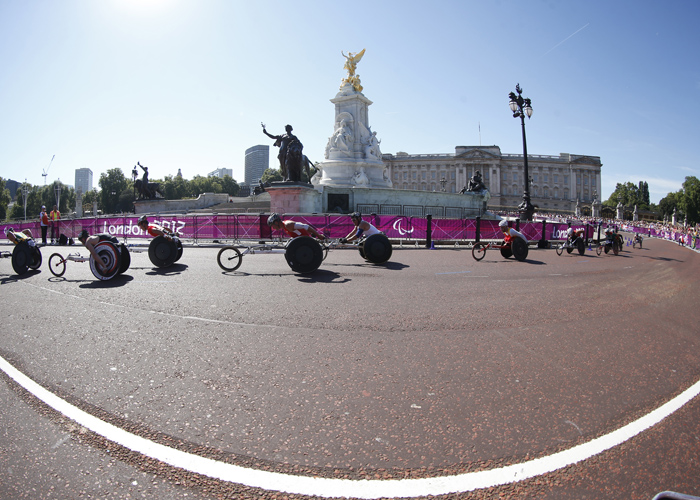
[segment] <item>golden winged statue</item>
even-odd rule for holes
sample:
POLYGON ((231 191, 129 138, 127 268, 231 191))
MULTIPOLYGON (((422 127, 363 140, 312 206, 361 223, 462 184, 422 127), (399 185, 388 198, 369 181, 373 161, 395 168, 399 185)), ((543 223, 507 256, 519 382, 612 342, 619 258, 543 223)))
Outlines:
POLYGON ((362 58, 366 50, 364 49, 357 53, 349 52, 347 56, 341 50, 341 54, 347 59, 343 67, 348 71, 348 76, 341 81, 341 89, 346 84, 350 83, 357 92, 361 92, 362 88, 359 77, 355 72, 357 65, 362 58))

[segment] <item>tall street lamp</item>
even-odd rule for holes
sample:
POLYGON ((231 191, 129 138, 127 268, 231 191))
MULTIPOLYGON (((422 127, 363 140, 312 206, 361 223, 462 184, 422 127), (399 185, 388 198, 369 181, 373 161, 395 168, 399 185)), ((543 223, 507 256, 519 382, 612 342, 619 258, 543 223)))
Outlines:
POLYGON ((532 220, 532 216, 534 212, 534 207, 531 202, 529 187, 529 175, 527 149, 524 117, 526 114, 529 119, 532 116, 533 110, 531 106, 531 100, 528 98, 523 98, 521 94, 522 90, 518 83, 516 86, 517 97, 513 91, 509 95, 510 100, 509 105, 512 112, 513 110, 513 118, 521 118, 524 157, 524 174, 525 184, 523 196, 523 202, 518 206, 521 216, 521 220, 532 220))
POLYGON ((56 198, 56 205, 58 210, 60 211, 60 198, 62 187, 61 188, 60 178, 57 183, 56 183, 54 187, 56 198))
POLYGON ((26 222, 27 216, 27 200, 29 192, 29 188, 25 177, 25 182, 22 188, 22 192, 24 203, 24 219, 26 222))

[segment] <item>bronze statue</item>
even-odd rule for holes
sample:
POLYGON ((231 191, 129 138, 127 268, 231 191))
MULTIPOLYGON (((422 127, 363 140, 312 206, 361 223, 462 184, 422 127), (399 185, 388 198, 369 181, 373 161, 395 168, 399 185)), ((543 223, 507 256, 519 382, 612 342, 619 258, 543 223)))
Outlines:
POLYGON ((465 191, 472 192, 478 192, 487 189, 482 179, 480 172, 477 170, 470 180, 468 186, 461 191, 462 195, 465 191))
MULTIPOLYGON (((154 183, 149 182, 148 175, 148 168, 141 165, 137 161, 137 166, 141 168, 144 172, 142 179, 136 179, 134 182, 134 186, 139 194, 139 199, 155 199, 157 194, 163 197, 159 184, 154 182, 154 183)), ((136 167, 134 167, 134 173, 138 173, 136 167)))
POLYGON ((285 181, 299 182, 301 179, 302 166, 306 166, 308 176, 308 160, 303 154, 303 146, 296 136, 291 133, 293 129, 291 125, 286 125, 285 128, 286 133, 281 135, 273 135, 267 132, 265 126, 262 122, 263 133, 275 141, 274 146, 280 148, 278 156, 282 176, 285 181))

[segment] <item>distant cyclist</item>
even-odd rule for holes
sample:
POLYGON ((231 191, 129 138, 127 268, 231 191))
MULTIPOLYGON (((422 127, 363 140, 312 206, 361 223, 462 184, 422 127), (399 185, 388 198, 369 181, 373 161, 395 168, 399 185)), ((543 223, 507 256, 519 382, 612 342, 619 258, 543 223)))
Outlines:
POLYGON ((375 234, 381 234, 381 232, 374 226, 370 223, 364 220, 359 212, 352 212, 350 217, 355 227, 348 235, 348 236, 339 240, 342 244, 362 238, 366 238, 375 234))
POLYGON ((308 224, 299 223, 292 220, 283 220, 278 213, 272 213, 268 218, 268 224, 272 229, 279 230, 283 230, 292 238, 300 236, 311 236, 321 240, 325 239, 325 237, 308 224))

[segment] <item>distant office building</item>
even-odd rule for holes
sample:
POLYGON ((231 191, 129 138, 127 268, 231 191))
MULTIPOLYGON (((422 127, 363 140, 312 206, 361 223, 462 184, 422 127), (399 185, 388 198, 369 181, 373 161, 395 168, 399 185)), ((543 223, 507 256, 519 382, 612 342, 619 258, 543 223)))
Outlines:
POLYGON ((245 151, 245 182, 248 186, 257 185, 266 169, 269 168, 269 145, 257 145, 250 148, 245 151))
POLYGON ((81 168, 75 170, 75 191, 81 190, 83 194, 93 189, 93 175, 92 171, 88 168, 81 168))
POLYGON ((233 169, 219 168, 214 171, 209 173, 207 177, 217 177, 222 178, 227 175, 231 177, 233 177, 233 169))
POLYGON ((15 199, 16 195, 20 188, 21 184, 20 182, 12 180, 7 180, 5 186, 8 189, 10 193, 11 199, 15 199))

